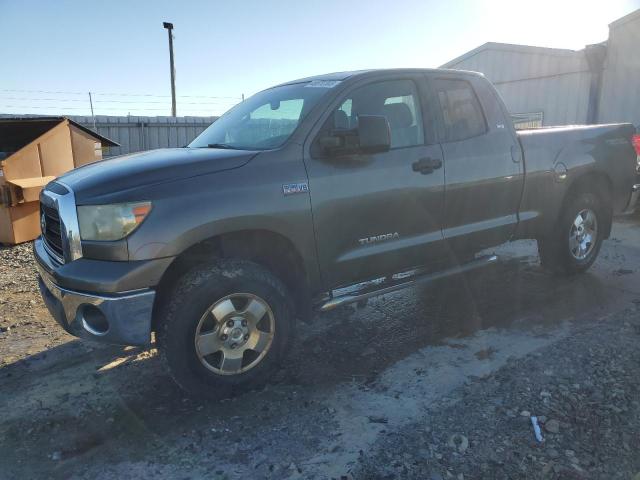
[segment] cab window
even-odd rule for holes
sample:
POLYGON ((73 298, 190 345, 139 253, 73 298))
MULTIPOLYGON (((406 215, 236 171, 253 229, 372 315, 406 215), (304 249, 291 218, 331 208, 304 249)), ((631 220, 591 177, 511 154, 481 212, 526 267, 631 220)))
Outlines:
POLYGON ((328 121, 327 129, 352 129, 357 127, 359 114, 386 116, 391 130, 391 149, 415 146, 424 144, 424 129, 418 94, 414 82, 409 80, 394 80, 374 83, 358 88, 351 92, 335 111, 328 121))
POLYGON ((485 134, 487 130, 485 119, 480 104, 472 87, 466 80, 436 79, 434 85, 442 114, 444 126, 444 142, 455 142, 485 134))

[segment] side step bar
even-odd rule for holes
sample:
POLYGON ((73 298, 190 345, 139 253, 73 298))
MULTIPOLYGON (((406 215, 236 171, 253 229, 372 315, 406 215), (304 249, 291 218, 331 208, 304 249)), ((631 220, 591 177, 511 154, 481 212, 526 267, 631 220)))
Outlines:
POLYGON ((416 284, 429 282, 441 279, 450 276, 467 272, 497 262, 498 259, 496 255, 490 255, 477 258, 465 264, 456 266, 439 272, 418 274, 411 277, 389 282, 384 282, 371 287, 367 287, 339 296, 334 297, 319 305, 319 310, 323 312, 329 311, 340 306, 358 302, 366 299, 400 290, 416 284))

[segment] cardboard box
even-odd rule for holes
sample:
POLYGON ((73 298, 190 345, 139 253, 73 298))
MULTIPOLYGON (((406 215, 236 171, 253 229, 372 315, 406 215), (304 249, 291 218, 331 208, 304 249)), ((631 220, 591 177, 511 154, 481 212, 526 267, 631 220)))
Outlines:
POLYGON ((65 172, 86 164, 102 160, 102 146, 118 146, 118 144, 64 117, 30 117, 28 118, 0 118, 0 243, 14 244, 36 239, 40 234, 39 195, 45 185, 65 172))

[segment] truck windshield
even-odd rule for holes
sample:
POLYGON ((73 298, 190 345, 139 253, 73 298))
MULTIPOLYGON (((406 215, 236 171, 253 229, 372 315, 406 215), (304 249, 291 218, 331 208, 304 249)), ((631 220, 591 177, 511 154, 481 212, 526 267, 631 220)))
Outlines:
POLYGON ((264 150, 279 147, 287 140, 299 124, 318 101, 329 89, 323 86, 318 87, 316 82, 301 83, 276 87, 260 92, 234 107, 218 119, 188 145, 192 148, 225 148, 251 150, 264 150))

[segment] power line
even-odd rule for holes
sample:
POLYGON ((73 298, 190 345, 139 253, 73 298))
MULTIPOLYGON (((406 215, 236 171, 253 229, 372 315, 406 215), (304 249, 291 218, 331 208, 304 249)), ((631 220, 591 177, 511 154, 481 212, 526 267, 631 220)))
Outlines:
MULTIPOLYGON (((11 105, 7 104, 2 106, 2 108, 32 109, 37 109, 60 110, 83 110, 88 111, 90 107, 86 107, 50 106, 38 106, 16 105, 11 105)), ((136 108, 135 110, 161 111, 165 111, 167 108, 136 108)), ((106 108, 102 107, 101 110, 126 110, 126 108, 106 108)))
MULTIPOLYGON (((1 92, 30 93, 58 94, 73 95, 86 95, 86 92, 64 91, 31 90, 13 89, 0 89, 1 92)), ((171 98, 171 95, 166 95, 129 93, 118 93, 96 92, 92 91, 93 95, 112 96, 141 97, 171 98)), ((198 98, 221 99, 227 99, 240 100, 242 96, 218 96, 196 95, 178 95, 179 98, 198 98)))
MULTIPOLYGON (((122 93, 113 93, 97 92, 95 93, 104 96, 122 96, 129 97, 133 96, 144 97, 169 98, 172 96, 168 95, 144 94, 122 93)), ((240 100, 242 96, 215 96, 193 95, 177 95, 178 98, 198 98, 221 99, 227 99, 240 100)))
MULTIPOLYGON (((43 101, 66 102, 85 102, 88 100, 82 99, 40 98, 24 97, 0 96, 1 101, 2 100, 38 101, 37 102, 43 101)), ((94 103, 102 103, 133 104, 166 104, 166 101, 154 101, 142 100, 138 101, 134 100, 94 100, 94 103)), ((181 105, 226 105, 235 104, 235 102, 229 101, 223 102, 181 102, 181 105)))
MULTIPOLYGON (((89 107, 80 107, 58 106, 36 106, 18 105, 6 104, 0 106, 0 108, 30 109, 37 109, 60 110, 80 110, 89 111, 89 107)), ((166 111, 166 108, 134 108, 130 110, 137 111, 166 111)), ((125 107, 118 108, 116 107, 101 107, 100 110, 117 110, 122 111, 128 109, 125 107)), ((190 110, 193 111, 199 111, 206 112, 207 110, 202 109, 196 110, 190 110)))
POLYGON ((3 100, 9 100, 32 101, 46 101, 69 102, 80 102, 85 103, 88 101, 85 99, 70 99, 48 98, 44 98, 22 97, 12 97, 0 97, 3 100))
MULTIPOLYGON (((96 103, 108 103, 131 104, 164 104, 167 102, 161 101, 139 101, 105 100, 95 100, 96 103)), ((180 102, 180 105, 228 105, 234 102, 229 101, 227 102, 180 102)))
POLYGON ((5 92, 29 93, 38 93, 55 94, 78 95, 85 95, 87 92, 78 92, 60 91, 56 91, 34 90, 29 90, 9 89, 1 89, 0 91, 5 92))

